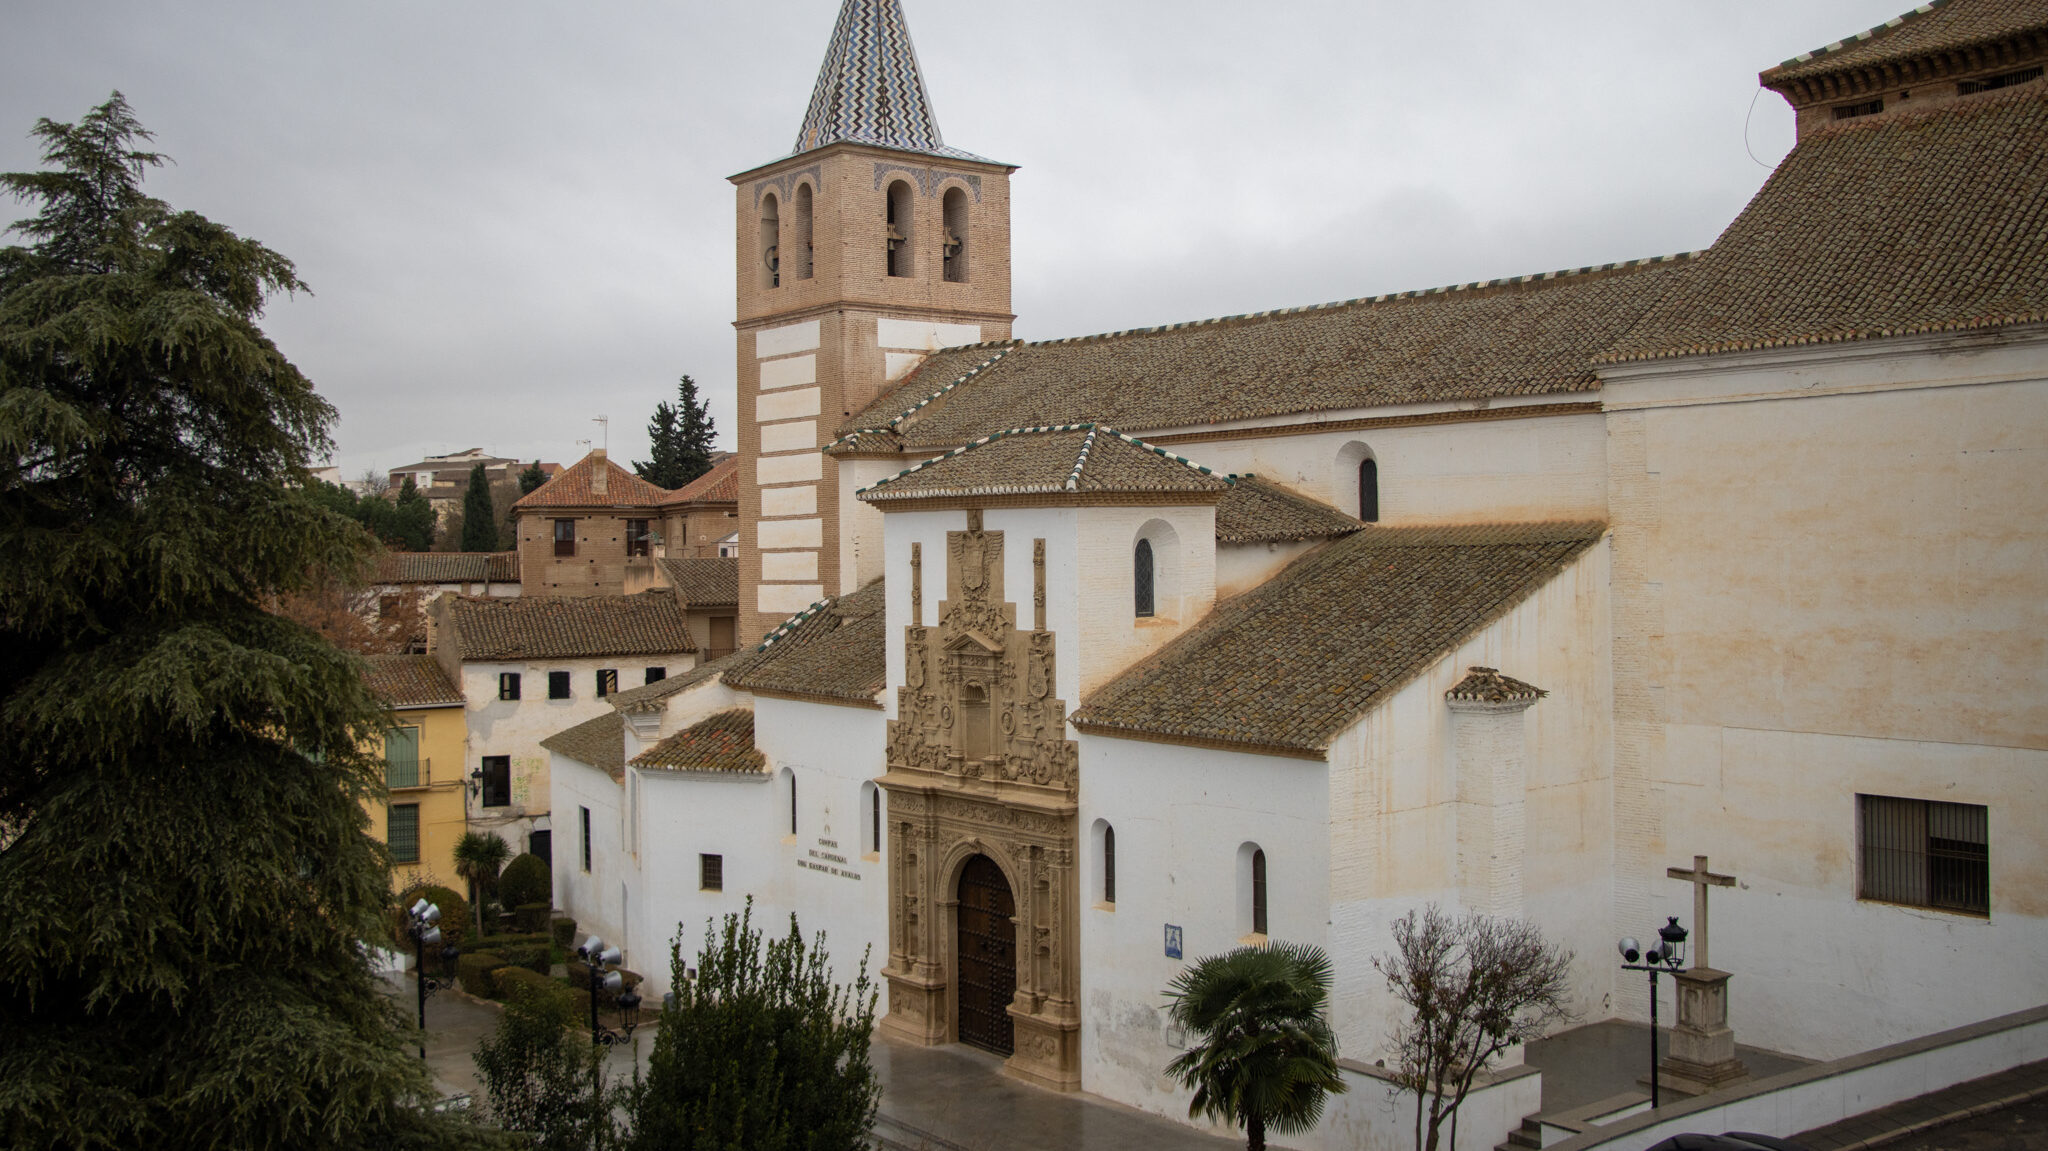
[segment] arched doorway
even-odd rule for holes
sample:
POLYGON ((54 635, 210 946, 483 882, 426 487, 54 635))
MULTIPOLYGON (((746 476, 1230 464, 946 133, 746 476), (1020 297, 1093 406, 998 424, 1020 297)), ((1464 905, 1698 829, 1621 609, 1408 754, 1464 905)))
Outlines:
POLYGON ((975 855, 968 860, 958 882, 957 950, 958 1040, 1006 1056, 1014 1052, 1013 1025, 1008 1009, 1016 989, 1014 898, 1002 870, 985 855, 975 855))

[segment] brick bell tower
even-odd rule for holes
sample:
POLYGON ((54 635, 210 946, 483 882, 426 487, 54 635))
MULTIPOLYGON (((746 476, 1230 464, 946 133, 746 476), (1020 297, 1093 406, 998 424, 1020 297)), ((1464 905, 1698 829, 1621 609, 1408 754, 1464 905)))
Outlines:
POLYGON ((1009 338, 1011 325, 1008 176, 1016 168, 949 147, 940 136, 898 0, 844 0, 792 155, 730 177, 736 188, 737 438, 742 462, 739 639, 745 645, 820 598, 850 592, 880 573, 879 518, 853 499, 854 477, 821 451, 843 420, 907 374, 934 348, 1009 338))

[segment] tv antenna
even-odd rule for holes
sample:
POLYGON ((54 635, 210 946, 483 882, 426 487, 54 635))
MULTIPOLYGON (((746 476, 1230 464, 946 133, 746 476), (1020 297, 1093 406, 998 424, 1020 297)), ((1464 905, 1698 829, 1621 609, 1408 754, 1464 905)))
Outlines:
POLYGON ((608 454, 608 416, 604 415, 592 418, 592 422, 601 424, 602 444, 608 454))

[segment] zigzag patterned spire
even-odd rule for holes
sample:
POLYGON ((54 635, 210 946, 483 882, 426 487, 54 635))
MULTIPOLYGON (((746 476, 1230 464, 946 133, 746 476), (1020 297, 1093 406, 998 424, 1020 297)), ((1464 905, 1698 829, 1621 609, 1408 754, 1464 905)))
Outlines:
POLYGON ((844 0, 794 152, 801 153, 844 140, 918 153, 972 160, 983 158, 943 144, 898 0, 844 0))

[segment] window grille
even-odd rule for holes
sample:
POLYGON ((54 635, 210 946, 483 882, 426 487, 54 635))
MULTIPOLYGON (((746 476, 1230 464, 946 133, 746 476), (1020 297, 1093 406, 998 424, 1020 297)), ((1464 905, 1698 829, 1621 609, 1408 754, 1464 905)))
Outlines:
POLYGON ((558 557, 572 557, 576 554, 575 519, 557 519, 553 521, 554 527, 554 555, 558 557))
POLYGON ((586 873, 591 871, 592 854, 591 833, 591 815, 589 807, 579 807, 579 817, 581 845, 581 870, 586 873))
POLYGON ((510 806, 510 756, 484 756, 481 761, 480 802, 483 807, 510 806))
POLYGON ((1860 898, 1988 916, 1988 809, 1983 806, 1866 795, 1859 796, 1860 898))
POLYGON ((871 850, 878 853, 882 850, 881 827, 881 813, 882 803, 880 788, 875 786, 870 797, 870 832, 871 850))
POLYGON ((1834 109, 1834 117, 1837 121, 1881 113, 1884 109, 1884 101, 1880 98, 1869 101, 1850 105, 1839 106, 1834 109))
POLYGON ((549 699, 571 699, 571 690, 570 673, 566 671, 554 671, 549 673, 549 699))
POLYGON ((722 863, 722 854, 700 854, 700 889, 714 892, 723 891, 722 863))
POLYGON ((1104 829, 1102 863, 1103 880, 1102 885, 1102 902, 1112 904, 1116 903, 1116 856, 1115 837, 1113 827, 1105 825, 1104 829))
POLYGON ((387 731, 385 738, 385 758, 387 766, 387 788, 410 788, 420 786, 420 763, 418 755, 419 728, 401 727, 387 731))
POLYGON ((419 824, 419 808, 417 804, 399 804, 390 806, 387 828, 387 840, 393 862, 404 863, 417 863, 420 859, 419 824))
POLYGON ((798 826, 797 791, 796 778, 792 770, 789 775, 789 822, 788 833, 793 836, 797 834, 798 826))
POLYGON ((1151 617, 1155 615, 1155 577, 1153 548, 1148 540, 1140 540, 1136 545, 1134 556, 1135 615, 1139 617, 1151 617))
POLYGON ((518 701, 521 697, 521 674, 508 672, 499 674, 499 700, 518 701))
POLYGON ((1967 95, 2004 88, 2028 82, 2040 78, 2043 74, 2043 67, 2034 67, 1977 80, 1966 80, 1958 82, 1958 95, 1967 95))
POLYGON ((1252 930, 1254 934, 1263 935, 1268 934, 1266 858, 1262 849, 1255 849, 1252 858, 1252 930))

